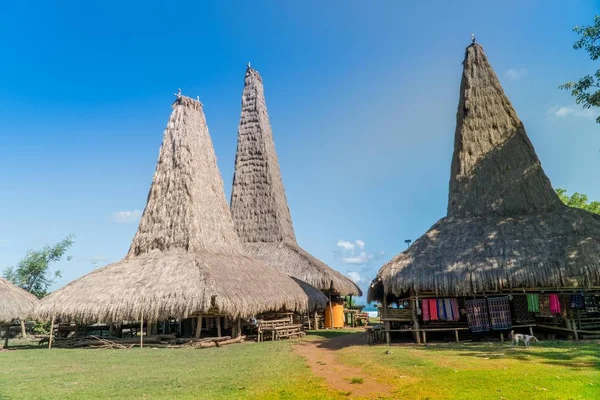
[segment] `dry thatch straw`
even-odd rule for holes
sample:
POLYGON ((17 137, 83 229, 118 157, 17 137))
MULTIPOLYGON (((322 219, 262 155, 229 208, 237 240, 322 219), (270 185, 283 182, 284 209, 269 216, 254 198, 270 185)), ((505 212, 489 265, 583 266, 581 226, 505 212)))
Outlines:
POLYGON ((14 319, 22 319, 30 316, 38 302, 38 299, 30 293, 16 286, 7 280, 0 277, 0 323, 9 323, 14 319))
POLYGON ((600 216, 564 206, 554 192, 520 120, 505 94, 480 45, 474 44, 467 47, 460 93, 448 204, 448 215, 439 221, 410 247, 381 268, 369 291, 369 300, 382 300, 384 294, 402 295, 412 289, 417 292, 428 291, 444 294, 462 294, 525 287, 588 287, 600 285, 600 216))
POLYGON ((289 209, 286 198, 265 101, 263 83, 258 72, 249 67, 246 71, 244 88, 242 98, 242 110, 238 133, 238 142, 231 200, 231 209, 235 228, 249 255, 266 263, 321 290, 343 295, 362 295, 361 291, 351 280, 334 270, 299 247, 296 241, 289 209))
POLYGON ((91 272, 48 296, 41 303, 37 313, 43 318, 49 318, 55 309, 57 317, 85 322, 102 321, 106 322, 136 319, 143 313, 145 319, 150 321, 170 317, 184 318, 213 311, 233 317, 245 317, 272 310, 304 311, 308 304, 307 295, 294 281, 284 274, 246 256, 235 232, 224 194, 223 185, 201 103, 181 95, 176 102, 165 131, 156 169, 143 215, 127 256, 122 261, 91 272))

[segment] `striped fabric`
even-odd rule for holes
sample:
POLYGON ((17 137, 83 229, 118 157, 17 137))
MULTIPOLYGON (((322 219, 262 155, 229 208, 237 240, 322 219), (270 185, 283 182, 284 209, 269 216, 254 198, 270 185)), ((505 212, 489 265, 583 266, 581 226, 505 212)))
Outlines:
POLYGON ((422 317, 423 321, 429 321, 430 317, 429 316, 429 299, 423 299, 421 303, 422 303, 421 309, 422 311, 422 317))

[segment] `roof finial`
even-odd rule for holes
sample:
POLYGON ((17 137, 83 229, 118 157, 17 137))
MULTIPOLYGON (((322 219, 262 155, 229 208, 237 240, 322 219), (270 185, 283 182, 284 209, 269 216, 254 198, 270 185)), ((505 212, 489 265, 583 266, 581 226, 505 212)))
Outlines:
POLYGON ((180 99, 182 97, 181 90, 180 88, 179 88, 176 94, 173 94, 178 98, 176 99, 180 99))
POLYGON ((197 96, 197 101, 200 102, 199 96, 197 96))
POLYGON ((249 61, 247 64, 247 68, 250 69, 251 69, 251 64, 249 61))
POLYGON ((475 44, 476 40, 475 35, 473 32, 471 35, 472 44, 475 44))

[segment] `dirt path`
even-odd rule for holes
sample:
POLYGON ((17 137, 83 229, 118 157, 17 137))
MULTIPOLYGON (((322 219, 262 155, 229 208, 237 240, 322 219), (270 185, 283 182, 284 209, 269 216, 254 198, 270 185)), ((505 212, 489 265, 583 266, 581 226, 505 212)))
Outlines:
POLYGON ((369 399, 387 397, 391 395, 391 389, 389 386, 377 381, 359 368, 347 366, 335 360, 334 352, 348 346, 361 345, 366 345, 366 337, 364 333, 357 333, 355 334, 345 335, 335 338, 316 341, 304 341, 295 346, 296 353, 305 358, 307 362, 314 374, 325 379, 328 386, 333 389, 341 392, 349 393, 349 399, 360 398, 365 398, 369 399), (362 378, 362 383, 351 383, 352 378, 362 378))

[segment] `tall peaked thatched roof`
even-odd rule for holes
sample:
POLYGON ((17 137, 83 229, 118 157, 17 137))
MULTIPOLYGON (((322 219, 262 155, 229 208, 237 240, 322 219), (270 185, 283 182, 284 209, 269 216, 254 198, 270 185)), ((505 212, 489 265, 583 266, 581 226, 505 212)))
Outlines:
POLYGON ((448 215, 439 221, 410 247, 381 268, 369 291, 369 300, 381 300, 385 294, 401 295, 412 289, 443 294, 468 294, 476 292, 525 287, 586 287, 600 285, 600 216, 564 206, 555 194, 521 122, 505 94, 480 45, 472 44, 466 49, 458 110, 448 203, 448 215))
POLYGON ((360 289, 349 279, 331 268, 299 247, 294 232, 281 175, 265 100, 262 78, 257 71, 249 67, 246 71, 244 88, 242 96, 242 110, 238 133, 238 140, 231 203, 231 210, 236 230, 248 254, 268 264, 321 290, 334 292, 343 295, 361 295, 360 289))
POLYGON ((185 317, 217 310, 226 315, 246 317, 265 311, 282 309, 305 310, 309 299, 302 289, 286 275, 246 256, 235 232, 224 195, 223 186, 202 106, 199 101, 179 95, 165 131, 156 169, 143 215, 127 256, 122 261, 91 272, 50 295, 42 301, 39 312, 42 317, 49 317, 55 309, 58 316, 84 321, 116 321, 139 318, 143 311, 144 318, 151 320, 169 317, 185 317))
POLYGON ((9 323, 14 319, 20 319, 30 316, 38 302, 38 299, 30 293, 16 286, 7 280, 0 277, 0 323, 9 323))

